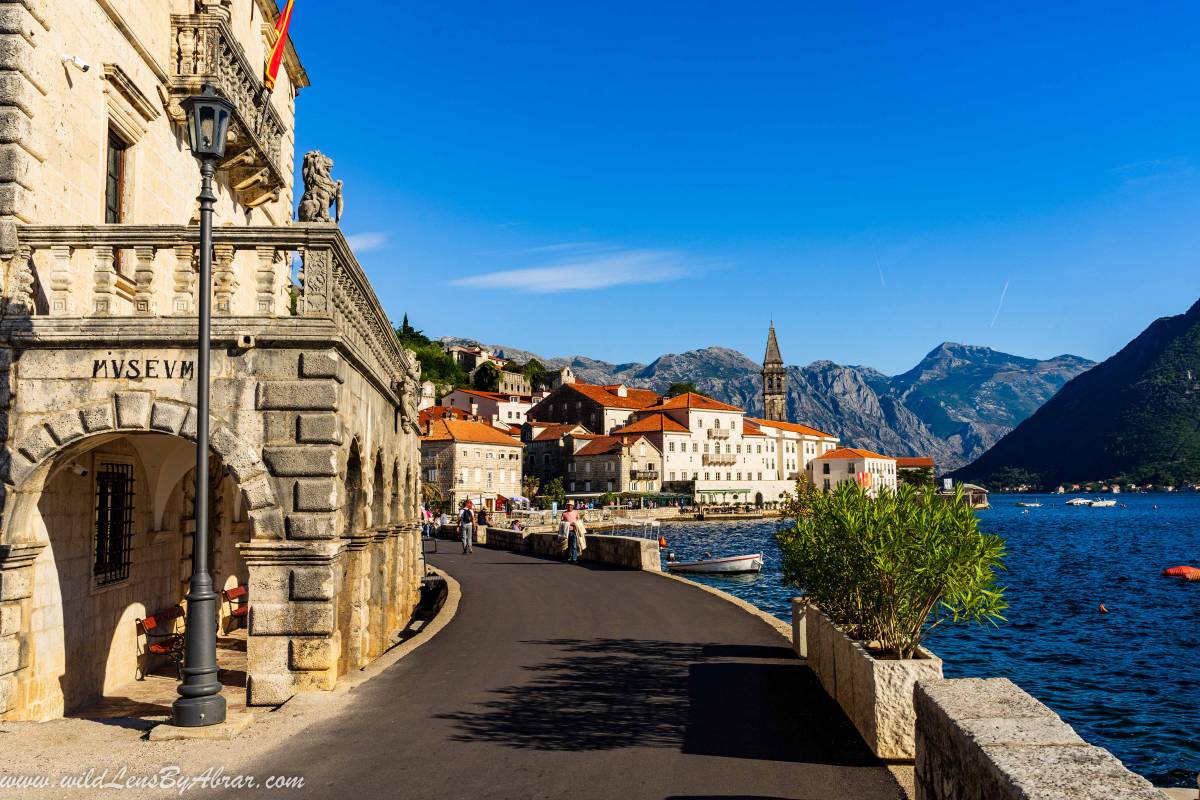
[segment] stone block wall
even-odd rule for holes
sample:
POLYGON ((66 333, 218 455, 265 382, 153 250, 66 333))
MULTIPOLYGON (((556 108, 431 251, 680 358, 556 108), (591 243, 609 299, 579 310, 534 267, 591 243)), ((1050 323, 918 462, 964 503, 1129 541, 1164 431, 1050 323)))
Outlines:
POLYGON ((918 683, 914 693, 916 716, 916 800, 1048 800, 1068 797, 1101 800, 1161 800, 1162 794, 1147 781, 1129 771, 1110 752, 1087 744, 1051 710, 1005 678, 979 679, 970 678, 918 683))

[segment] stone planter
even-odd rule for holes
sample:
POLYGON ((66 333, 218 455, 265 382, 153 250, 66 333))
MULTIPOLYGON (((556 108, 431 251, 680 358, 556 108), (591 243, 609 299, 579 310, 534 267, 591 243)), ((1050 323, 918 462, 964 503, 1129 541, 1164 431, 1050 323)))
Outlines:
POLYGON ((889 760, 912 760, 915 756, 915 715, 912 692, 917 681, 942 680, 942 661, 924 648, 919 649, 918 658, 903 660, 885 660, 872 657, 862 642, 852 640, 813 605, 807 605, 805 612, 804 638, 808 662, 827 693, 837 701, 876 756, 889 760))

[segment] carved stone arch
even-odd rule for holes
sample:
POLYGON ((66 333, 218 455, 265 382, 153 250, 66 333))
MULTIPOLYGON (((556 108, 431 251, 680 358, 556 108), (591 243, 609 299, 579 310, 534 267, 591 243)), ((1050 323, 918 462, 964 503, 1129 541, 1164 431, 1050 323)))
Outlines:
MULTIPOLYGON (((47 478, 60 457, 98 439, 142 433, 171 435, 196 443, 196 407, 186 403, 154 399, 148 391, 117 392, 107 401, 61 411, 26 427, 14 439, 14 448, 3 452, 4 513, 0 529, 0 544, 33 541, 30 516, 36 508, 47 478)), ((210 416, 210 448, 221 460, 245 495, 254 538, 278 538, 281 534, 282 513, 262 457, 218 417, 210 416)))
POLYGON ((350 440, 343 469, 345 491, 342 513, 342 536, 351 537, 365 528, 364 520, 365 510, 364 495, 365 465, 361 454, 362 450, 359 437, 355 436, 350 440))
POLYGON ((386 524, 387 514, 387 479, 384 468, 384 452, 381 447, 376 452, 372 472, 371 495, 371 526, 376 528, 386 524))

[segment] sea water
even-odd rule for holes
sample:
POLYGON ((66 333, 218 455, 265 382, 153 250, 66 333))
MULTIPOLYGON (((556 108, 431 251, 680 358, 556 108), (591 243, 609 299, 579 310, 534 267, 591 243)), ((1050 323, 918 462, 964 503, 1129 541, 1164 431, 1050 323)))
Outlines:
MULTIPOLYGON (((1165 567, 1189 564, 1200 567, 1200 493, 1104 495, 1119 502, 1116 508, 1069 507, 1061 495, 992 495, 992 509, 978 511, 983 530, 1003 536, 1007 543, 1006 571, 1001 576, 1009 606, 999 627, 942 624, 926 643, 944 662, 945 677, 1008 677, 1056 711, 1087 741, 1110 750, 1130 768, 1160 786, 1194 786, 1200 767, 1200 582, 1189 583, 1160 574, 1165 567), (1042 502, 1041 508, 1022 509, 1015 502, 1042 502)), ((755 576, 685 576, 736 595, 783 620, 790 621, 790 598, 798 592, 781 584, 780 554, 773 537, 780 520, 753 522, 663 523, 670 550, 681 559, 763 552, 763 573, 755 576)))

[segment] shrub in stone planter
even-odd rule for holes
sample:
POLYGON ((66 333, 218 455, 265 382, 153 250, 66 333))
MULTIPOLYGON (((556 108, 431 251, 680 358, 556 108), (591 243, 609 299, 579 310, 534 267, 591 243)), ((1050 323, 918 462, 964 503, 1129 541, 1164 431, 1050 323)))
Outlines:
POLYGON ((788 509, 795 522, 777 534, 782 554, 784 583, 797 587, 849 636, 867 643, 875 657, 911 659, 926 637, 945 621, 997 624, 1007 606, 996 576, 1003 569, 1004 543, 1000 537, 980 532, 976 515, 961 493, 946 498, 907 484, 874 497, 852 482, 845 482, 828 494, 807 490, 799 492, 788 509))

